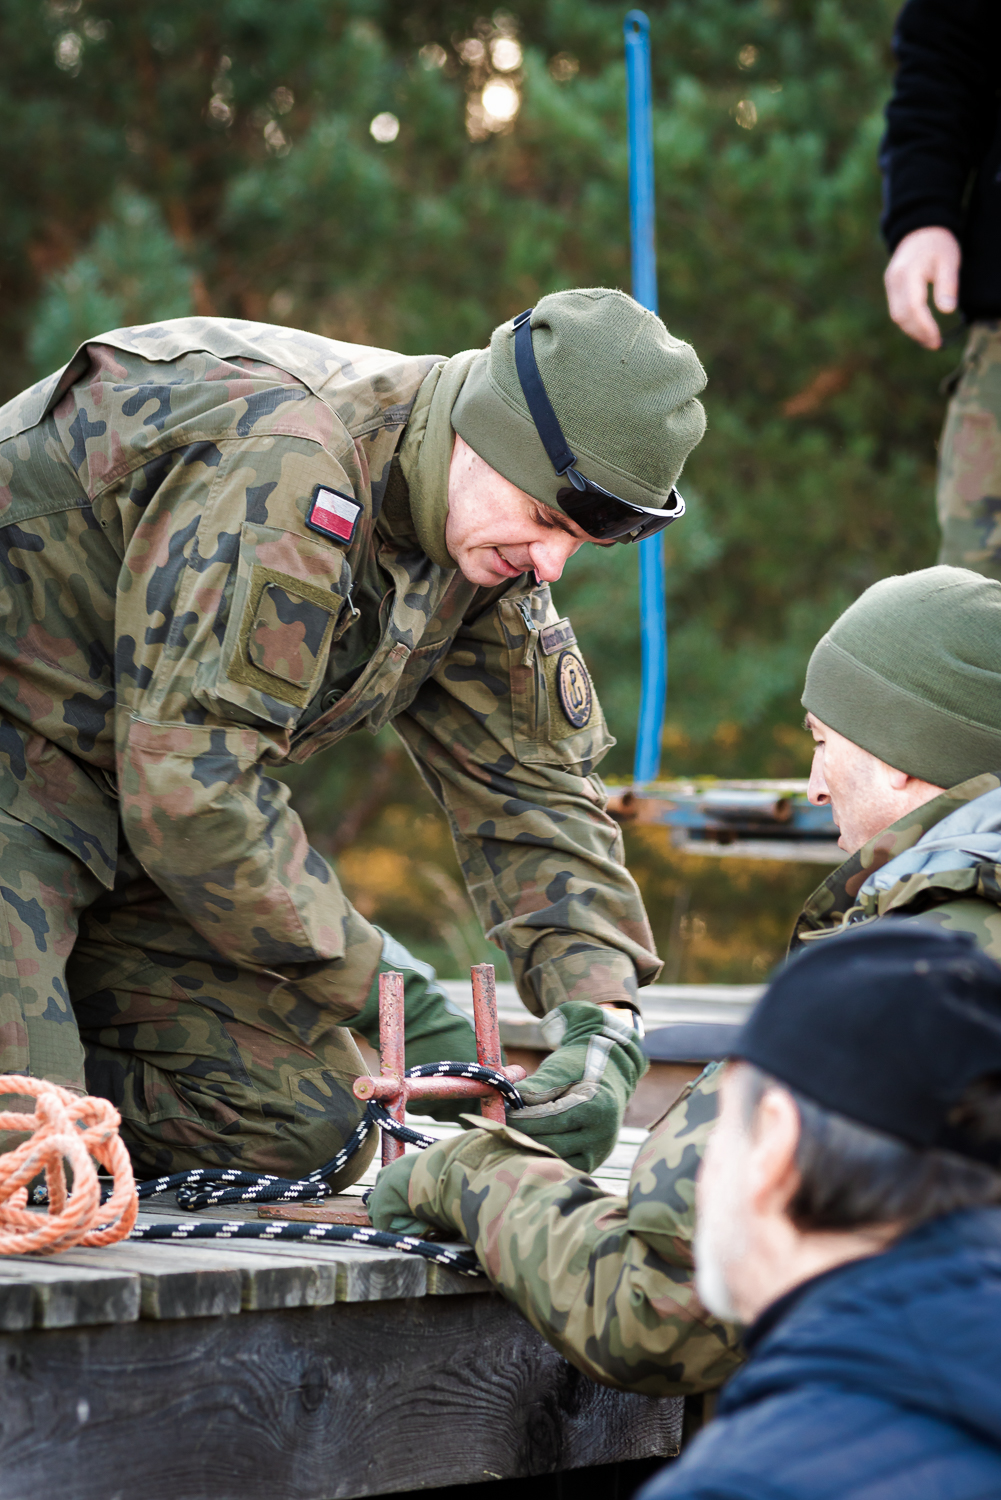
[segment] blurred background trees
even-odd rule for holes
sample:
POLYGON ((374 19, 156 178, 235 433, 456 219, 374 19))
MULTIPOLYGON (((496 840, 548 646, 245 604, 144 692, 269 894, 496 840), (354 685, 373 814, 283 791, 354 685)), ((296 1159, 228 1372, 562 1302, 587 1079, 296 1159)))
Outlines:
MULTIPOLYGON (((117 324, 199 312, 293 324, 350 340, 442 355, 484 344, 493 326, 556 287, 629 283, 622 7, 599 0, 535 0, 487 15, 474 4, 412 0, 7 0, 0 70, 0 118, 7 145, 0 214, 0 400, 67 359, 82 338, 117 324)), ((688 518, 667 534, 671 664, 665 774, 801 775, 809 762, 798 699, 808 650, 838 612, 878 576, 931 563, 936 548, 931 498, 940 383, 959 353, 920 354, 890 324, 883 307, 876 149, 891 75, 892 0, 660 0, 651 5, 661 312, 672 331, 692 341, 707 368, 709 433, 684 472, 688 518)), ((360 905, 451 971, 488 952, 463 895, 443 826, 389 734, 354 739, 289 779, 316 843, 336 861, 360 905)), ((673 932, 672 978, 753 978, 780 953, 793 908, 822 871, 674 858, 635 835, 630 845, 662 940, 673 932)), ((560 610, 572 615, 618 741, 603 770, 629 776, 639 667, 635 557, 622 547, 609 556, 578 555, 555 591, 560 610)))

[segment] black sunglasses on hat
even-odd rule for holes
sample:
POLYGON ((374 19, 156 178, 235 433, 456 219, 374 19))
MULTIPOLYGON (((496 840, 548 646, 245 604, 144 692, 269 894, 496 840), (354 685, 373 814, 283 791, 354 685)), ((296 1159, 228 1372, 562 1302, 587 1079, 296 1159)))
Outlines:
POLYGON ((514 318, 516 368, 524 396, 539 436, 557 474, 569 480, 569 485, 557 491, 557 500, 563 512, 594 540, 630 542, 642 540, 659 532, 685 514, 685 502, 675 487, 670 492, 671 507, 665 509, 642 506, 614 495, 578 471, 576 457, 569 448, 548 396, 537 365, 531 335, 530 319, 533 307, 514 318))

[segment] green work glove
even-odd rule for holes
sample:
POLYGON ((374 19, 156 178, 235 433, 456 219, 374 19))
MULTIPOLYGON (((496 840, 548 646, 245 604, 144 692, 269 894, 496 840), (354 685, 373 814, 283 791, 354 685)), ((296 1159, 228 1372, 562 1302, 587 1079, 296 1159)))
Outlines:
MULTIPOLYGON (((383 939, 382 957, 369 994, 361 1011, 349 1023, 374 1049, 379 1047, 379 975, 389 971, 403 972, 404 978, 405 1064, 408 1069, 421 1064, 443 1061, 476 1062, 477 1056, 474 1027, 464 1012, 450 1000, 440 985, 433 967, 417 959, 399 942, 380 928, 383 939)), ((425 1101, 411 1111, 440 1121, 458 1122, 461 1113, 475 1112, 475 1101, 460 1098, 450 1102, 425 1101)))
POLYGON ((431 1225, 415 1217, 410 1207, 408 1193, 411 1174, 418 1159, 417 1154, 412 1153, 401 1157, 382 1168, 366 1203, 373 1226, 377 1229, 393 1233, 426 1236, 431 1225))
POLYGON ((528 1108, 507 1110, 508 1124, 555 1152, 575 1168, 591 1173, 615 1147, 626 1106, 648 1063, 641 1046, 641 1033, 619 1014, 589 1003, 566 1002, 545 1017, 541 1024, 546 1040, 556 1047, 534 1074, 516 1086, 528 1108))

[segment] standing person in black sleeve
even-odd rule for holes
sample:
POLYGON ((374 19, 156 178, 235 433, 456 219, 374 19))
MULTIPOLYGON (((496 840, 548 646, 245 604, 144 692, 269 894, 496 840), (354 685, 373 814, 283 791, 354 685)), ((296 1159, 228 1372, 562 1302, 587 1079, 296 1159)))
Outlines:
POLYGON ((884 275, 890 315, 903 331, 930 350, 941 346, 941 334, 926 301, 930 283, 938 310, 947 314, 959 307, 971 330, 962 366, 953 388, 940 445, 937 502, 943 540, 938 561, 966 567, 1001 580, 1001 4, 996 0, 906 0, 893 37, 898 67, 880 159, 884 180, 883 232, 892 257, 884 275))

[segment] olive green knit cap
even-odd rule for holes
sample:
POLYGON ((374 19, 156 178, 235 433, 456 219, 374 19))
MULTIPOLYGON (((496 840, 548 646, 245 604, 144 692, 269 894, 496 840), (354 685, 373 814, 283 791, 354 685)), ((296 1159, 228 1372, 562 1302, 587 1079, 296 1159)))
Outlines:
MULTIPOLYGON (((598 288, 563 291, 542 297, 533 310, 531 323, 534 352, 543 383, 581 473, 618 496, 645 506, 665 507, 687 457, 705 432, 705 414, 696 396, 706 385, 706 376, 692 346, 671 336, 661 319, 619 290, 598 288)), ((472 365, 450 415, 453 428, 480 457, 512 483, 546 505, 558 507, 557 492, 569 482, 556 475, 526 406, 515 364, 513 321, 494 330, 489 346, 472 365)))
POLYGON ((819 643, 810 658, 802 703, 817 719, 894 768, 946 789, 984 772, 1001 773, 1001 583, 965 569, 939 566, 883 580, 869 588, 835 623, 819 643))

